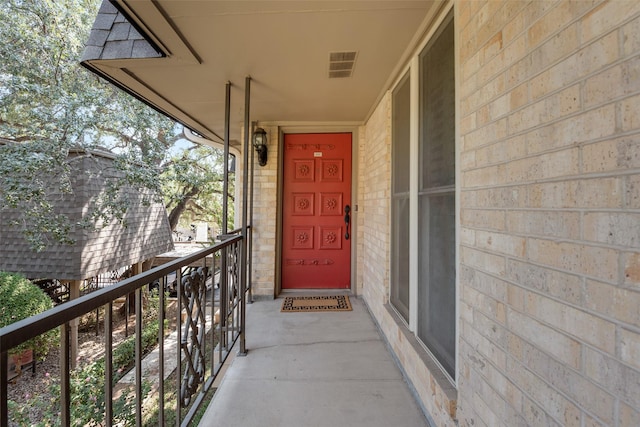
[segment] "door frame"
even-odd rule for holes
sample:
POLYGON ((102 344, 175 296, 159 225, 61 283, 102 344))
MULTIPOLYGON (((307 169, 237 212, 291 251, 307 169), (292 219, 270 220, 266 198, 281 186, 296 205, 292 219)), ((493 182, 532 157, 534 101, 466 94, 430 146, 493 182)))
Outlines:
MULTIPOLYGON (((351 230, 350 279, 350 288, 345 290, 337 290, 337 292, 347 292, 356 297, 358 289, 356 281, 358 276, 357 271, 358 264, 357 260, 359 209, 358 177, 359 161, 359 129, 360 123, 351 123, 347 124, 296 124, 278 125, 278 156, 276 239, 274 298, 282 293, 282 267, 283 207, 284 161, 284 134, 321 133, 350 133, 352 137, 351 149, 352 153, 351 192, 352 209, 350 226, 351 230)), ((320 290, 304 290, 286 290, 286 292, 298 293, 313 292, 324 292, 320 290)))

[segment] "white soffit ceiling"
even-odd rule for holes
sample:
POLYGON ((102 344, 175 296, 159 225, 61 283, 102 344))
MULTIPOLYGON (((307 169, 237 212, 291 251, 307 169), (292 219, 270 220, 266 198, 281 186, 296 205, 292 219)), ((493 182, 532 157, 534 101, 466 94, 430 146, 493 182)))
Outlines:
POLYGON ((232 82, 232 138, 238 138, 244 115, 244 89, 246 76, 251 76, 251 120, 268 121, 332 122, 362 122, 383 90, 387 81, 433 6, 441 2, 418 1, 232 1, 121 0, 120 5, 169 53, 165 59, 119 61, 100 68, 116 78, 126 75, 127 86, 208 137, 223 134, 225 82, 232 82), (350 77, 330 78, 331 53, 355 52, 350 77), (153 92, 160 97, 144 95, 153 92))

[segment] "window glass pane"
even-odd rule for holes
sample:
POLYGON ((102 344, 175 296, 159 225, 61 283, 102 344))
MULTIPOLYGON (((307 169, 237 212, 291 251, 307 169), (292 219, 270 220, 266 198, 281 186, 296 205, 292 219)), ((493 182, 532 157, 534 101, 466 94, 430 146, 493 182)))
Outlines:
POLYGON ((392 122, 393 138, 392 154, 393 164, 393 193, 409 192, 410 156, 410 82, 408 73, 402 80, 393 93, 392 100, 392 110, 393 118, 392 122))
POLYGON ((453 185, 455 181, 455 147, 454 143, 455 135, 455 90, 453 45, 454 39, 452 19, 437 36, 427 46, 421 55, 421 130, 422 134, 421 157, 423 166, 421 176, 421 189, 453 185))
POLYGON ((404 197, 394 198, 392 205, 392 216, 393 220, 392 237, 392 259, 391 276, 392 280, 391 287, 391 303, 407 322, 409 321, 409 212, 409 197, 404 197))
POLYGON ((391 303, 408 323, 409 319, 409 205, 410 149, 410 81, 409 76, 407 72, 392 94, 392 184, 392 211, 391 272, 390 297, 391 303))
POLYGON ((418 336, 440 362, 451 376, 455 378, 455 214, 455 197, 454 193, 444 195, 440 194, 434 196, 424 195, 420 197, 420 263, 419 272, 421 285, 418 291, 418 336))
POLYGON ((455 379, 455 312, 456 308, 455 289, 455 138, 455 107, 453 21, 450 17, 442 26, 421 54, 420 153, 419 223, 418 312, 417 336, 425 344, 451 377, 455 379))

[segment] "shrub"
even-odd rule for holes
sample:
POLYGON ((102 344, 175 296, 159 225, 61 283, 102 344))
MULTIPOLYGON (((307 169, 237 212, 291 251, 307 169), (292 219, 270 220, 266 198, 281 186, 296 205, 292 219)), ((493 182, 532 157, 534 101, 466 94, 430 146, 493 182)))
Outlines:
MULTIPOLYGON (((104 418, 105 412, 105 360, 102 356, 94 362, 71 372, 70 379, 71 401, 71 427, 102 426, 106 424, 104 418)), ((45 399, 34 396, 26 407, 18 407, 15 402, 9 401, 10 415, 17 425, 22 426, 50 427, 60 425, 60 380, 51 378, 47 373, 45 381, 48 392, 45 399), (31 421, 25 412, 28 406, 40 407, 42 414, 42 419, 35 422, 31 421)), ((131 388, 123 387, 113 402, 114 425, 126 427, 135 425, 135 393, 131 388)), ((113 385, 115 386, 117 382, 135 362, 135 336, 131 336, 113 349, 113 385)), ((143 354, 151 351, 157 343, 159 328, 159 321, 155 320, 143 329, 143 354)), ((151 387, 149 381, 143 380, 143 400, 150 393, 151 387)))
MULTIPOLYGON (((49 297, 37 286, 32 283, 22 275, 4 272, 0 272, 0 327, 6 326, 26 318, 36 315, 53 307, 53 303, 49 297)), ((58 328, 54 328, 10 350, 10 354, 18 354, 28 349, 37 349, 37 353, 38 357, 42 358, 48 354, 49 348, 58 343, 59 332, 58 328)))

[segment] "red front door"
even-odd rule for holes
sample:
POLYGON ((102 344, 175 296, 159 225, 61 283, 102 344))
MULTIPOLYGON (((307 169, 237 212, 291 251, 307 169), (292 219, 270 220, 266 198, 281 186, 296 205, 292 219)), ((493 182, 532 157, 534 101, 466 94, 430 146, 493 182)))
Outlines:
POLYGON ((351 133, 334 134, 286 134, 284 138, 284 171, 282 269, 282 289, 341 289, 350 288, 351 218, 351 133), (348 222, 344 215, 350 216, 348 222))

